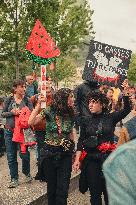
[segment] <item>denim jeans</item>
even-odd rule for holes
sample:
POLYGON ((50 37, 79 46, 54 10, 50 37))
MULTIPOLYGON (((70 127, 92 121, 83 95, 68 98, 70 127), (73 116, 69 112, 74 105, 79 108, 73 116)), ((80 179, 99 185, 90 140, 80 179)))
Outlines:
POLYGON ((2 153, 3 152, 5 143, 4 138, 4 128, 0 128, 0 153, 2 153))
MULTIPOLYGON (((18 179, 18 170, 17 153, 18 143, 16 143, 12 141, 13 133, 12 131, 6 129, 4 132, 5 141, 7 156, 8 164, 10 172, 11 178, 12 179, 18 179)), ((22 154, 19 148, 19 153, 20 157, 22 160, 22 173, 26 175, 30 174, 30 154, 28 150, 27 150, 25 154, 22 154)))

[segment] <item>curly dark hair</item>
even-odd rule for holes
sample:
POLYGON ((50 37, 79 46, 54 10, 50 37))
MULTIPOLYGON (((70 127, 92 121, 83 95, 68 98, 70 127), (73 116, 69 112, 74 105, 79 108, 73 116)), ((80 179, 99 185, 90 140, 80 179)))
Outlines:
POLYGON ((94 92, 89 92, 88 97, 87 95, 88 105, 90 100, 94 100, 100 102, 101 103, 103 108, 103 112, 108 112, 108 107, 109 101, 105 94, 102 94, 99 90, 99 92, 92 91, 94 92))
POLYGON ((65 117, 65 116, 68 117, 73 117, 74 115, 74 110, 73 108, 68 106, 68 99, 69 95, 73 93, 73 91, 71 89, 67 88, 62 88, 60 89, 55 93, 53 99, 54 97, 53 103, 53 107, 56 113, 57 114, 58 114, 65 117))

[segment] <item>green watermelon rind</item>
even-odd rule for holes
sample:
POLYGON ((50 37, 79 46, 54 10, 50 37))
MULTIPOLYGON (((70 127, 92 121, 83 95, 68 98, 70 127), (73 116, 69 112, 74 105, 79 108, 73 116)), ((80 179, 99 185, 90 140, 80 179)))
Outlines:
POLYGON ((29 59, 30 59, 34 62, 41 65, 47 65, 52 63, 57 59, 55 57, 51 58, 44 58, 37 56, 36 56, 28 51, 26 51, 26 53, 29 59))

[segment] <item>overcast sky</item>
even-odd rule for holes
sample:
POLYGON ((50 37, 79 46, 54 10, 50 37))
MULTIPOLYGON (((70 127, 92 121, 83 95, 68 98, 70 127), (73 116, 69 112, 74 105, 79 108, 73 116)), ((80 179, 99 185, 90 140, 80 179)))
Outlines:
POLYGON ((94 10, 93 19, 94 25, 94 29, 96 33, 95 38, 95 40, 110 44, 116 46, 118 46, 123 48, 130 49, 134 52, 136 52, 136 0, 88 0, 91 4, 91 6, 94 10))

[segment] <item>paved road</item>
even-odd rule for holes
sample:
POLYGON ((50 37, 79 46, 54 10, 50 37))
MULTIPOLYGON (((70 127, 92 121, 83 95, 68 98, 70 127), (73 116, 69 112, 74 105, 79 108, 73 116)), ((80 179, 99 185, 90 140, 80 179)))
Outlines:
MULTIPOLYGON (((18 156, 19 166, 19 176, 20 186, 19 186, 15 189, 8 189, 7 187, 10 180, 9 172, 7 162, 6 155, 1 158, 0 159, 0 205, 27 205, 34 200, 35 200, 41 196, 46 194, 46 183, 41 183, 38 181, 33 180, 32 184, 28 184, 24 183, 24 177, 22 173, 21 172, 21 161, 19 157, 18 156)), ((68 205, 88 205, 89 203, 89 196, 88 194, 84 195, 80 194, 78 190, 75 190, 75 191, 69 194, 68 203, 68 205)), ((35 153, 33 149, 31 152, 31 172, 33 177, 34 177, 37 171, 36 161, 35 157, 35 153)), ((41 205, 41 203, 37 204, 36 202, 36 205, 41 205)), ((47 205, 44 203, 44 201, 42 205, 47 205)))

